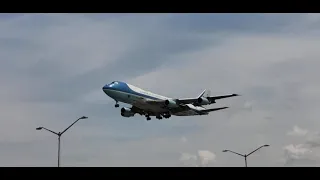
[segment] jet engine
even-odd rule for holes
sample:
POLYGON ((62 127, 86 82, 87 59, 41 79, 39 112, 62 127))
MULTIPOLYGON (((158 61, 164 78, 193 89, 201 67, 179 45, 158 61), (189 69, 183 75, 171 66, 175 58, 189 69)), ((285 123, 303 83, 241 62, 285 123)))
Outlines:
POLYGON ((197 101, 198 104, 203 105, 207 105, 211 103, 207 98, 203 97, 199 97, 197 101))
POLYGON ((167 99, 167 101, 166 99, 164 103, 165 105, 166 106, 170 108, 175 108, 180 106, 176 103, 177 102, 171 99, 167 99))
POLYGON ((124 117, 129 117, 134 116, 135 113, 130 110, 132 109, 124 107, 122 108, 121 109, 121 115, 124 117))

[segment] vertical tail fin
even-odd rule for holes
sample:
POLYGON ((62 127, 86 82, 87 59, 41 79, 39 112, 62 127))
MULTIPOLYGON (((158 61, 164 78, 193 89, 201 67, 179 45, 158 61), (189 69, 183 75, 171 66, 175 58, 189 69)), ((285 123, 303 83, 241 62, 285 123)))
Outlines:
POLYGON ((210 90, 205 89, 198 97, 198 98, 203 97, 209 97, 210 95, 210 90))

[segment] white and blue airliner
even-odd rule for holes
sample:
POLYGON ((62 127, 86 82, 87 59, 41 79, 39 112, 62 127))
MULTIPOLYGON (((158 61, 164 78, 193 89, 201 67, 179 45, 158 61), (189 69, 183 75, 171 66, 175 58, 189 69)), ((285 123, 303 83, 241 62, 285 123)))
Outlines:
POLYGON ((229 107, 224 107, 209 109, 204 108, 203 105, 209 105, 215 103, 217 99, 230 98, 228 97, 238 96, 238 94, 234 94, 219 96, 209 96, 209 91, 205 90, 196 98, 185 98, 179 99, 175 98, 171 98, 156 94, 142 89, 127 83, 119 81, 115 81, 107 84, 102 88, 105 94, 106 94, 116 102, 115 107, 119 107, 118 102, 121 102, 132 105, 130 108, 126 107, 121 108, 121 115, 124 117, 133 117, 136 113, 146 117, 147 120, 151 120, 150 116, 155 116, 159 121, 163 117, 167 119, 171 117, 171 115, 180 116, 208 115, 210 112, 228 108, 229 107))

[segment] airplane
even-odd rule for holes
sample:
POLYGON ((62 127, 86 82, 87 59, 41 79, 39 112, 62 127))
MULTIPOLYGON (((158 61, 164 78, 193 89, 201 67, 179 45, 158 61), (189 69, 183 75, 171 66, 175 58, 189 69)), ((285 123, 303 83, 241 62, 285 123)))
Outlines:
POLYGON ((148 121, 152 119, 150 116, 154 116, 160 121, 163 117, 167 119, 171 117, 171 115, 180 116, 186 116, 207 115, 211 112, 228 108, 229 107, 221 107, 217 108, 209 109, 204 108, 203 105, 209 105, 217 102, 216 100, 240 95, 234 94, 218 96, 210 96, 209 93, 211 91, 204 90, 198 97, 194 98, 184 98, 180 99, 176 98, 171 98, 156 94, 142 89, 130 84, 124 82, 118 81, 114 81, 102 87, 103 92, 111 98, 116 101, 115 107, 118 108, 119 106, 118 102, 122 102, 133 106, 131 108, 125 107, 121 108, 121 116, 126 117, 131 117, 136 114, 140 114, 141 116, 145 116, 148 121))

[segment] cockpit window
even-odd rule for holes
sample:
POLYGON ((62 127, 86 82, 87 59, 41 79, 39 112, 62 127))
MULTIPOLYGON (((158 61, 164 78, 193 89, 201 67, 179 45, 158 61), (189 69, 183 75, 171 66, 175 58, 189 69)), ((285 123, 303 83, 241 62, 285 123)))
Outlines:
POLYGON ((108 85, 110 86, 108 87, 113 87, 113 86, 118 84, 118 82, 114 81, 108 85))

